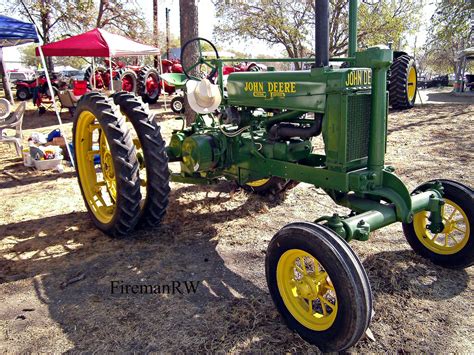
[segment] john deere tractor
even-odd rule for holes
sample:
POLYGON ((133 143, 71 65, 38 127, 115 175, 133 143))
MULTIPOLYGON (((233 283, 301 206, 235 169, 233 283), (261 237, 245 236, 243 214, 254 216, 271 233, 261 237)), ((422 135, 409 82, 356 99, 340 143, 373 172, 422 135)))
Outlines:
MULTIPOLYGON (((145 228, 160 225, 168 204, 169 181, 194 184, 211 184, 227 178, 262 193, 271 189, 281 189, 299 182, 309 183, 324 190, 338 204, 352 211, 347 215, 335 214, 317 217, 312 221, 291 223, 278 231, 269 244, 265 262, 266 279, 272 299, 288 326, 323 351, 339 351, 351 347, 365 334, 372 317, 372 293, 367 275, 361 262, 347 242, 354 240, 367 241, 374 230, 401 221, 405 236, 414 251, 440 265, 457 269, 469 267, 474 263, 474 238, 471 227, 474 222, 473 190, 461 183, 442 179, 428 181, 411 192, 384 160, 387 141, 387 73, 393 61, 393 52, 388 47, 379 46, 357 51, 357 0, 349 1, 350 46, 347 57, 330 59, 349 63, 349 67, 336 69, 329 65, 328 34, 329 0, 316 0, 316 56, 311 69, 303 71, 238 72, 229 75, 225 91, 222 79, 226 59, 220 59, 214 46, 216 60, 200 56, 195 62, 184 65, 189 96, 194 97, 195 120, 190 126, 175 131, 166 147, 154 117, 140 99, 129 93, 120 92, 108 97, 96 92, 84 95, 78 104, 74 124, 74 149, 79 183, 85 203, 96 226, 111 236, 126 236, 139 226, 145 228), (313 140, 322 135, 324 154, 313 153, 313 140), (198 67, 208 67, 207 79, 194 77, 191 72, 198 67), (178 162, 181 171, 170 173, 168 162, 178 162), (210 82, 216 72, 216 83, 210 82)), ((207 40, 198 37, 182 46, 184 59, 193 47, 201 51, 207 40)), ((290 62, 296 59, 270 59, 266 62, 290 62)), ((254 61, 247 58, 238 61, 254 61)))

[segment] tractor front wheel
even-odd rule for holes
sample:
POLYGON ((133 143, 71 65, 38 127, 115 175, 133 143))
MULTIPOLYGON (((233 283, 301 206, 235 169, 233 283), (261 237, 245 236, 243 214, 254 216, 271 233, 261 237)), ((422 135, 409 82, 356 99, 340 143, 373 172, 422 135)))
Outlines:
POLYGON ((95 91, 82 96, 77 106, 74 118, 73 130, 74 156, 79 183, 86 206, 95 225, 104 232, 112 236, 124 236, 132 231, 139 220, 141 195, 140 191, 139 166, 134 145, 132 141, 131 133, 128 129, 124 118, 114 113, 113 103, 105 96, 95 91))
MULTIPOLYGON (((438 180, 443 184, 445 204, 442 207, 442 220, 445 228, 439 233, 434 234, 427 229, 429 212, 425 211, 420 212, 415 215, 412 223, 403 224, 403 228, 406 239, 415 252, 437 264, 448 268, 461 269, 474 265, 474 238, 472 226, 474 222, 474 193, 472 189, 460 183, 448 180, 438 180)), ((423 184, 417 188, 414 193, 428 189, 429 184, 423 184)))
POLYGON ((139 224, 148 227, 154 227, 160 224, 162 219, 165 214, 168 203, 168 196, 170 191, 169 182, 168 157, 166 153, 165 143, 161 135, 160 128, 156 123, 154 114, 150 113, 139 99, 133 94, 126 92, 120 92, 113 95, 114 103, 119 106, 122 113, 131 123, 137 135, 143 155, 146 176, 139 176, 146 186, 146 194, 144 199, 141 204, 141 218, 139 224))
POLYGON ((322 352, 342 351, 354 345, 364 334, 371 320, 372 308, 372 296, 368 278, 359 259, 346 242, 331 230, 323 226, 311 223, 293 223, 282 228, 273 238, 268 247, 265 261, 267 282, 272 299, 289 328, 295 331, 305 340, 317 346, 322 352))
POLYGON ((184 99, 184 97, 182 96, 175 96, 171 101, 171 108, 174 113, 181 114, 185 112, 184 99))

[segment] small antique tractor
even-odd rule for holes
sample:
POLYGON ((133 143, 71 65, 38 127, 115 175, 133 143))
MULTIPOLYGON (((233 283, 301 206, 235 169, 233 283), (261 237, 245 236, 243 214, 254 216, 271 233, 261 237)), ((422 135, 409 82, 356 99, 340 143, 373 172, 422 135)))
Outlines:
MULTIPOLYGON (((408 242, 416 252, 437 264, 450 268, 465 268, 474 264, 474 238, 471 227, 474 222, 473 190, 457 182, 446 180, 430 180, 411 192, 384 161, 387 139, 387 72, 393 58, 392 50, 382 45, 357 52, 357 0, 349 1, 349 49, 347 57, 330 59, 349 63, 348 67, 336 69, 329 65, 328 34, 329 0, 316 0, 316 57, 310 70, 282 72, 240 72, 230 74, 224 91, 222 77, 226 59, 220 59, 216 50, 216 59, 198 58, 196 62, 184 65, 188 101, 197 114, 194 122, 189 126, 173 132, 170 143, 166 147, 154 117, 140 99, 129 93, 119 91, 110 98, 96 92, 82 96, 75 113, 74 130, 74 148, 79 184, 92 220, 99 229, 112 236, 128 235, 139 225, 145 228, 160 225, 168 203, 169 181, 206 185, 227 178, 257 193, 279 192, 301 181, 322 188, 337 204, 348 207, 352 211, 347 217, 335 214, 321 217, 312 222, 296 222, 283 227, 271 240, 266 255, 266 277, 271 297, 286 323, 304 339, 325 351, 339 351, 351 347, 364 335, 372 318, 372 295, 369 281, 361 262, 348 244, 350 240, 368 240, 371 232, 396 222, 401 222, 408 242), (200 65, 210 68, 206 79, 196 79, 191 72, 200 65), (312 140, 322 135, 325 154, 314 154, 312 140), (167 162, 180 162, 180 172, 170 173, 167 162), (210 82, 216 73, 216 85, 210 82)), ((207 40, 198 37, 182 46, 184 59, 192 46, 201 48, 207 40)), ((290 62, 296 59, 269 59, 265 62, 290 62)))

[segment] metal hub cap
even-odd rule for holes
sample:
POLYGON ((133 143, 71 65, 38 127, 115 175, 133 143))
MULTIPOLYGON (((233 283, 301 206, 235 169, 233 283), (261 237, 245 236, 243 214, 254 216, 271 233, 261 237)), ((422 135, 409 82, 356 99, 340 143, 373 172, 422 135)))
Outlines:
POLYGON ((290 249, 281 256, 277 266, 277 281, 280 294, 285 305, 294 318, 300 323, 312 330, 321 331, 328 329, 333 323, 336 317, 338 308, 336 292, 327 272, 318 260, 313 256, 305 251, 297 249, 290 249))
POLYGON ((470 226, 467 216, 460 206, 448 199, 445 199, 445 203, 442 207, 442 218, 445 227, 441 233, 432 234, 427 228, 429 213, 425 211, 417 213, 414 217, 413 225, 418 239, 422 242, 425 247, 434 252, 439 254, 448 255, 459 252, 468 242, 470 234, 470 226))

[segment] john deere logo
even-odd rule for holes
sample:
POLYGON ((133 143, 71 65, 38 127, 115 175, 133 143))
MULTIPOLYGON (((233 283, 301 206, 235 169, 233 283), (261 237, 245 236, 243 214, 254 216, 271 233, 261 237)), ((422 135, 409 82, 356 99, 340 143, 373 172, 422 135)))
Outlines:
POLYGON ((244 92, 251 92, 254 97, 264 98, 285 97, 289 93, 296 93, 296 83, 294 82, 245 82, 244 92))
POLYGON ((345 83, 346 86, 366 86, 371 85, 371 71, 369 70, 357 70, 349 72, 345 83))

